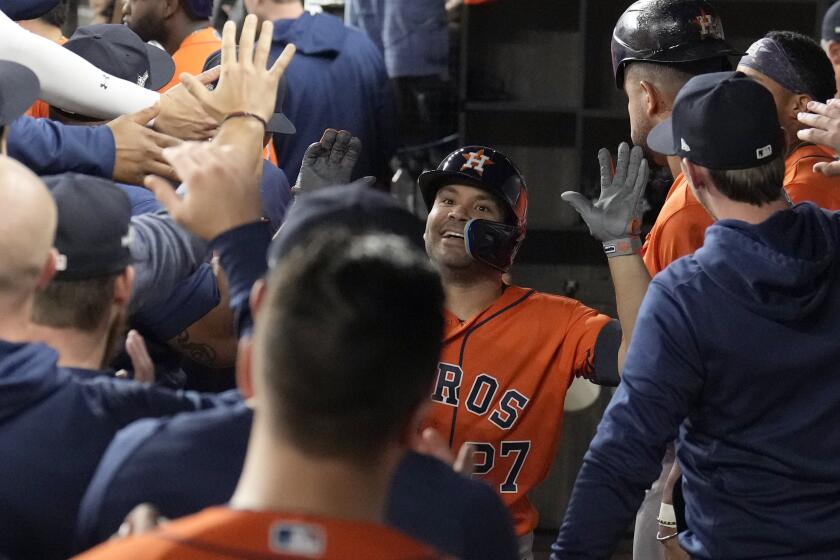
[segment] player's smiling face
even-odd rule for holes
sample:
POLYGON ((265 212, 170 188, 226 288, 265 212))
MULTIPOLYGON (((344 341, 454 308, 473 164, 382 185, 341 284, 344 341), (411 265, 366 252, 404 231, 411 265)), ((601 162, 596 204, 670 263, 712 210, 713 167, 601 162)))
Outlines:
POLYGON ((496 198, 484 190, 465 185, 446 185, 438 191, 433 205, 428 217, 424 236, 427 252, 434 263, 440 267, 457 268, 466 268, 477 264, 466 251, 464 236, 464 228, 470 219, 483 219, 499 222, 504 221, 504 210, 496 198))

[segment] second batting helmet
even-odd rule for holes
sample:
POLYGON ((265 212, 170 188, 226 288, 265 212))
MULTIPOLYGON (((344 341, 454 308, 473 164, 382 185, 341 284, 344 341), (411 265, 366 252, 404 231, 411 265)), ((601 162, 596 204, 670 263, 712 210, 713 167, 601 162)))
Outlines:
POLYGON ((484 190, 492 194, 502 202, 507 215, 505 224, 482 219, 472 219, 466 224, 464 236, 467 252, 476 260, 504 272, 509 268, 525 236, 528 197, 524 178, 510 159, 503 154, 491 148, 479 146, 469 146, 458 149, 447 156, 436 170, 422 173, 418 181, 420 190, 428 209, 432 208, 438 190, 443 186, 457 184, 470 186, 484 190))
MULTIPOLYGON (((710 3, 704 0, 637 0, 620 17, 614 29, 611 45, 612 62, 617 86, 621 90, 624 80, 624 69, 627 63, 634 61, 666 63, 686 63, 718 58, 725 60, 726 56, 743 55, 726 42, 721 19, 710 3)), ((719 70, 731 69, 731 65, 726 61, 719 70)))

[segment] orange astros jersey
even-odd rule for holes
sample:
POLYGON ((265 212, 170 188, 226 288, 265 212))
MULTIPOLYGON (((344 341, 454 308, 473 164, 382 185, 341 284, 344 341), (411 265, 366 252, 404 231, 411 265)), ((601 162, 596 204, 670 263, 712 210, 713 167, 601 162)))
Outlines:
POLYGON ((159 530, 142 535, 109 541, 77 557, 86 560, 149 559, 208 560, 238 558, 256 558, 346 560, 352 558, 371 560, 444 560, 442 556, 426 546, 385 526, 300 515, 245 511, 237 511, 224 507, 214 507, 165 525, 159 530))
POLYGON ((221 49, 221 38, 214 28, 208 27, 198 30, 187 36, 172 56, 175 66, 175 72, 170 82, 160 89, 161 94, 180 83, 180 74, 184 72, 194 75, 200 74, 207 59, 212 54, 221 49))
POLYGON ((705 229, 713 223, 712 219, 693 194, 682 172, 675 180, 651 231, 647 237, 642 250, 644 262, 652 278, 672 262, 681 257, 693 253, 703 245, 705 229))
POLYGON ((784 179, 784 186, 792 201, 796 203, 810 201, 823 208, 833 211, 840 211, 840 177, 828 177, 818 172, 813 172, 813 165, 820 162, 830 162, 835 161, 834 154, 828 148, 809 144, 799 147, 786 159, 786 171, 784 179))
POLYGON ((472 319, 462 322, 446 310, 444 340, 429 414, 423 427, 431 426, 448 439, 454 451, 468 441, 475 449, 476 474, 491 484, 501 496, 511 513, 518 536, 527 534, 537 525, 538 515, 528 500, 527 493, 545 478, 553 461, 561 432, 566 391, 575 376, 589 376, 593 370, 595 344, 601 330, 611 319, 571 299, 542 293, 509 285, 492 305, 472 319))

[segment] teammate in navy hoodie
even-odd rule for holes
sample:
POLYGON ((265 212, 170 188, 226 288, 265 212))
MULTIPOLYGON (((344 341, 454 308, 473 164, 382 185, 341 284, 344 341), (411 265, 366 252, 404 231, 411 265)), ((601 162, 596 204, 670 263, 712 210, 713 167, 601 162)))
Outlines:
POLYGON ((54 274, 57 260, 52 246, 56 227, 56 205, 42 182, 21 164, 0 156, 0 264, 0 437, 0 528, 0 557, 49 559, 66 557, 70 551, 76 515, 81 498, 102 454, 118 430, 138 418, 171 414, 213 406, 222 400, 191 393, 180 393, 105 377, 85 379, 57 366, 58 353, 46 345, 29 342, 34 294, 48 283, 54 274))
POLYGON ((771 94, 738 72, 694 77, 678 95, 672 117, 651 132, 647 143, 659 153, 679 155, 694 192, 717 222, 707 230, 704 246, 693 255, 678 260, 654 278, 642 305, 621 382, 585 458, 552 558, 607 558, 635 514, 646 489, 657 476, 666 443, 677 437, 677 457, 683 471, 687 529, 679 534, 679 543, 694 559, 835 559, 840 549, 840 439, 835 436, 840 419, 840 217, 805 203, 792 208, 782 194, 784 148, 771 94))

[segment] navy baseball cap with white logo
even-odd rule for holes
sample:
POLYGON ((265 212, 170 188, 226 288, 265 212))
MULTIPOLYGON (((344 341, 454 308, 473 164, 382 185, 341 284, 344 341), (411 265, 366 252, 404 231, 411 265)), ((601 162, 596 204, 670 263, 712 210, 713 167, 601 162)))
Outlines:
POLYGON ((36 75, 27 67, 11 61, 0 61, 0 126, 7 125, 20 116, 34 103, 40 93, 40 84, 36 75))
POLYGON ((390 195, 376 190, 360 183, 330 187, 311 193, 301 194, 291 208, 283 225, 277 233, 269 250, 269 267, 273 267, 314 232, 338 228, 352 233, 381 232, 400 236, 412 243, 420 250, 425 250, 423 238, 424 224, 414 215, 404 208, 390 195))
POLYGON ((826 12, 823 19, 821 38, 826 41, 840 41, 840 2, 835 2, 826 12))
POLYGON ((129 81, 147 89, 156 91, 169 83, 175 71, 174 61, 166 51, 153 45, 143 42, 139 36, 126 26, 119 24, 98 24, 79 28, 63 46, 83 58, 101 70, 113 76, 129 81))
POLYGON ((42 178, 55 200, 58 212, 58 220, 54 246, 58 253, 56 279, 81 280, 121 273, 132 261, 130 246, 131 205, 127 195, 110 180, 76 173, 67 173, 42 178))
POLYGON ((736 170, 760 166, 774 156, 780 156, 784 149, 784 138, 773 97, 765 87, 740 72, 721 72, 696 76, 687 82, 676 97, 671 116, 653 129, 647 139, 647 144, 653 151, 666 155, 677 155, 701 166, 717 170, 736 170))

